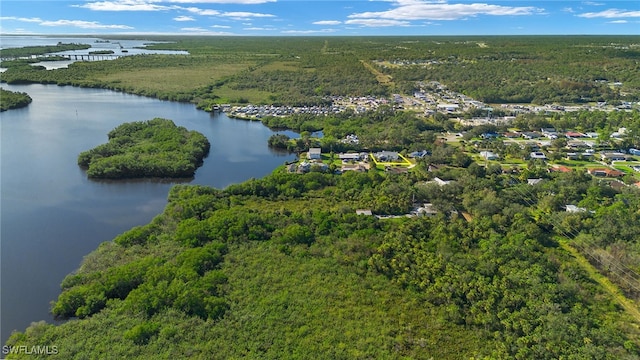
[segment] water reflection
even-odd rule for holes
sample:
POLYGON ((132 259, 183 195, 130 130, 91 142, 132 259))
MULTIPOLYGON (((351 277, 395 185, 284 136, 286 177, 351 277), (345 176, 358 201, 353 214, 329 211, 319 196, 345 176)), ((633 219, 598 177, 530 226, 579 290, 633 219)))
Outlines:
POLYGON ((51 85, 2 85, 4 89, 28 93, 34 100, 27 108, 2 112, 0 140, 0 205, 1 269, 2 293, 1 339, 4 344, 12 329, 24 330, 32 321, 50 320, 49 302, 58 296, 63 277, 78 267, 83 257, 103 242, 134 226, 146 224, 164 209, 169 188, 176 182, 208 185, 220 188, 252 178, 263 177, 285 162, 294 159, 296 155, 274 151, 267 146, 267 140, 274 133, 260 123, 229 119, 225 114, 212 115, 196 109, 193 105, 163 101, 99 89, 84 89, 51 85), (210 153, 192 179, 168 180, 145 180, 118 182, 89 180, 75 162, 79 153, 107 141, 107 133, 121 123, 151 119, 157 117, 172 119, 177 125, 203 133, 211 143, 210 153))

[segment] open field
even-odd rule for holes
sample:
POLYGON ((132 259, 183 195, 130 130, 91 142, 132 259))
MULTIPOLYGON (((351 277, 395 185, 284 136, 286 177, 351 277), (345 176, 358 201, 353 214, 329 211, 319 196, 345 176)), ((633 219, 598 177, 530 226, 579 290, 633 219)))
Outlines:
POLYGON ((232 90, 259 90, 250 96, 256 103, 301 104, 320 104, 325 96, 388 96, 392 92, 412 96, 417 82, 437 81, 452 90, 488 104, 514 103, 525 104, 569 103, 576 101, 617 100, 633 101, 640 99, 640 81, 632 75, 636 69, 633 44, 640 43, 638 36, 596 37, 499 37, 484 36, 468 42, 459 37, 373 37, 366 40, 358 37, 327 37, 291 38, 265 37, 194 37, 164 37, 171 42, 151 45, 150 49, 185 50, 191 55, 140 57, 133 56, 100 63, 73 64, 70 69, 51 72, 33 70, 15 63, 0 77, 7 82, 29 81, 112 88, 161 98, 193 101, 200 98, 247 98, 241 95, 220 93, 221 81, 232 90), (600 59, 605 55, 608 60, 607 70, 603 72, 600 59), (609 82, 592 79, 615 78, 617 85, 612 87, 609 82), (155 69, 166 75, 167 81, 150 69, 155 69), (600 99, 590 99, 596 92, 600 99), (620 44, 613 49, 611 43, 620 44), (580 66, 567 65, 579 62, 580 66))
POLYGON ((214 67, 204 64, 199 66, 193 66, 185 67, 178 65, 165 68, 139 69, 124 71, 106 75, 99 77, 99 80, 127 88, 134 88, 147 89, 153 91, 176 92, 188 92, 196 88, 204 87, 210 84, 248 68, 251 64, 221 64, 214 67))

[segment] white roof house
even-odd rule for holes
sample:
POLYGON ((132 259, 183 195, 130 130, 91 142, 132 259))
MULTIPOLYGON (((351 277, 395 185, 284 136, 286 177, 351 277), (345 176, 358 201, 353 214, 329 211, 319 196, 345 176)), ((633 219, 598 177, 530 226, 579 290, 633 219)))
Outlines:
POLYGON ((321 148, 310 148, 308 152, 308 154, 307 158, 310 159, 321 159, 321 148))
POLYGON ((498 155, 490 151, 481 151, 480 154, 484 159, 489 160, 494 160, 498 158, 498 155))

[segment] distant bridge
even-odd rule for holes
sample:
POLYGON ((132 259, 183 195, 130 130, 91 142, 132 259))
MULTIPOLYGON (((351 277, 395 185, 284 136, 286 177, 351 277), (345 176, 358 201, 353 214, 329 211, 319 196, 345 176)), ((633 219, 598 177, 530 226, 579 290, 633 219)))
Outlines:
POLYGON ((0 61, 7 61, 21 59, 35 59, 58 58, 63 58, 68 60, 85 61, 89 61, 112 60, 118 58, 129 55, 111 54, 43 54, 39 55, 35 55, 15 57, 4 57, 0 58, 0 61))

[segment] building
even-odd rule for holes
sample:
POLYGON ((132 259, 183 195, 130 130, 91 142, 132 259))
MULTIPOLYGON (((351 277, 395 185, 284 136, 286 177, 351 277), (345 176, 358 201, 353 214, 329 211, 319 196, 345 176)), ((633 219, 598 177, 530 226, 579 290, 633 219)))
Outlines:
POLYGON ((410 153, 409 156, 409 157, 414 158, 422 158, 425 156, 430 155, 430 152, 426 150, 421 150, 423 151, 418 151, 410 153))
POLYGON ((527 183, 532 186, 536 185, 542 182, 544 180, 541 178, 529 178, 531 179, 527 179, 527 183))
POLYGON ((480 154, 484 159, 489 160, 494 160, 498 159, 498 155, 490 151, 481 151, 480 154))
POLYGON ((557 172, 568 173, 572 171, 571 169, 565 166, 556 165, 552 165, 551 167, 547 169, 549 173, 550 172, 557 172))
POLYGON ((342 162, 348 162, 359 161, 365 159, 367 155, 366 153, 341 153, 337 155, 342 162))
POLYGON ((626 155, 624 153, 616 152, 604 152, 602 153, 601 154, 601 159, 604 161, 626 161, 627 159, 626 155))
POLYGON ((317 160, 321 159, 321 148, 310 148, 308 152, 307 158, 310 160, 317 160))
POLYGON ((570 131, 565 133, 565 137, 568 138, 572 139, 575 138, 581 138, 585 137, 585 134, 577 132, 570 131))
POLYGON ((422 206, 417 208, 415 213, 419 216, 425 216, 432 217, 437 215, 438 214, 438 210, 430 203, 426 203, 422 206))
POLYGON ((538 159, 545 160, 547 159, 545 154, 541 152, 531 152, 530 154, 530 158, 533 159, 538 159))
POLYGON ((633 148, 632 148, 628 150, 629 154, 637 156, 640 156, 640 150, 633 148))
POLYGON ((537 139, 541 137, 541 134, 540 134, 536 132, 525 132, 520 135, 523 137, 523 138, 528 140, 537 139))
POLYGON ((362 172, 366 172, 369 168, 369 164, 366 164, 361 163, 357 164, 343 164, 341 167, 341 172, 352 171, 362 172))
POLYGON ((388 162, 396 161, 399 159, 399 155, 397 152, 387 151, 382 151, 374 154, 375 158, 379 161, 388 162))
POLYGON ((591 175, 599 177, 620 177, 624 176, 624 172, 608 168, 590 168, 592 169, 588 169, 588 173, 591 175))
POLYGON ((579 212, 583 212, 587 211, 586 208, 579 207, 575 205, 566 205, 565 210, 566 208, 566 212, 576 213, 579 212))

